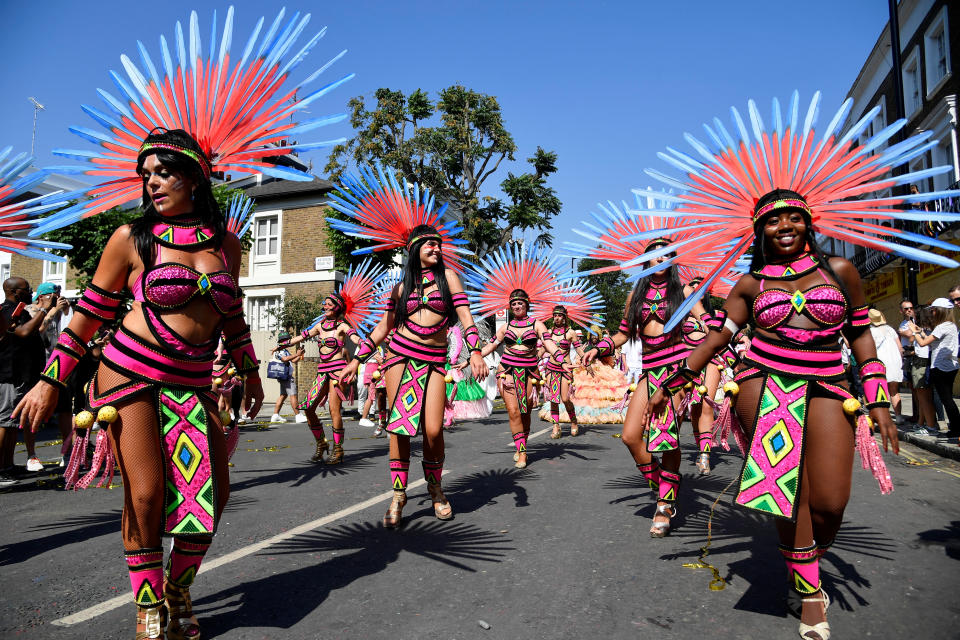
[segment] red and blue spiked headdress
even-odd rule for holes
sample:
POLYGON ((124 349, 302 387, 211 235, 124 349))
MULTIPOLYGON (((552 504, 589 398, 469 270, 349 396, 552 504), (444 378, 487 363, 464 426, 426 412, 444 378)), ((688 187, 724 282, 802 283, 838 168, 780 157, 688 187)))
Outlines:
POLYGON ((881 149, 906 123, 906 119, 897 120, 858 146, 857 140, 880 110, 876 106, 840 136, 853 99, 846 100, 817 138, 814 129, 819 111, 820 93, 814 95, 801 124, 798 92, 794 92, 785 113, 776 97, 772 103, 772 129, 767 131, 755 102, 749 100, 747 121, 734 107, 730 109, 737 141, 717 118, 704 126, 708 138, 706 143, 689 134, 684 136, 695 152, 695 157, 669 147, 657 156, 685 174, 678 179, 648 168, 646 173, 678 191, 678 195, 661 196, 676 204, 672 210, 657 211, 657 215, 680 217, 685 225, 705 233, 717 232, 718 244, 732 243, 722 260, 712 269, 698 289, 671 318, 664 330, 669 330, 697 300, 700 293, 749 249, 754 237, 755 207, 761 196, 781 188, 800 194, 815 231, 827 236, 909 258, 950 267, 959 266, 955 260, 910 245, 926 245, 957 251, 958 247, 933 238, 865 221, 865 219, 958 221, 960 215, 897 209, 898 205, 960 195, 954 191, 859 199, 869 194, 927 178, 952 170, 947 166, 911 172, 896 177, 890 172, 937 145, 928 131, 881 149))
POLYGON ((519 288, 528 294, 530 306, 529 315, 539 320, 544 320, 550 317, 555 306, 560 305, 567 307, 569 318, 581 324, 590 321, 600 306, 600 296, 588 286, 560 277, 563 267, 563 259, 543 249, 529 249, 527 244, 513 244, 499 249, 482 259, 479 264, 468 263, 468 267, 463 275, 473 315, 478 318, 486 317, 509 307, 511 293, 519 288), (576 294, 579 286, 581 295, 576 294))
POLYGON ((297 94, 346 52, 342 52, 296 85, 283 87, 292 73, 325 33, 325 27, 298 50, 293 47, 311 17, 297 13, 285 23, 283 8, 266 31, 261 17, 248 40, 237 63, 231 64, 230 49, 233 38, 233 7, 229 8, 218 43, 216 12, 213 17, 208 55, 204 58, 197 14, 192 11, 186 37, 179 21, 176 25, 173 48, 160 36, 161 66, 159 70, 143 44, 137 41, 141 68, 125 55, 120 56, 127 78, 111 70, 110 75, 121 94, 120 98, 98 89, 107 111, 83 104, 82 109, 105 129, 106 133, 84 127, 70 127, 71 132, 102 147, 100 151, 54 149, 53 154, 89 162, 89 167, 50 167, 51 171, 95 175, 104 181, 80 193, 91 198, 51 217, 30 235, 37 235, 141 198, 142 182, 136 171, 142 141, 155 128, 184 129, 198 142, 207 158, 194 158, 207 175, 226 172, 259 173, 290 180, 310 181, 313 176, 297 169, 274 164, 266 159, 335 145, 342 140, 299 144, 290 141, 290 136, 298 136, 319 127, 346 119, 345 114, 314 118, 294 124, 289 118, 354 75, 350 74, 302 96, 297 94))
POLYGON ((591 325, 599 323, 598 313, 604 306, 603 298, 595 288, 586 280, 582 278, 575 278, 565 281, 561 294, 564 300, 561 304, 566 308, 568 319, 579 324, 589 331, 591 325))
POLYGON ((434 227, 438 233, 445 265, 459 273, 462 269, 456 246, 466 244, 465 240, 455 238, 455 234, 462 230, 454 221, 443 221, 443 215, 447 207, 446 202, 435 210, 435 199, 426 188, 422 192, 418 184, 409 185, 406 181, 398 178, 394 171, 377 163, 375 168, 360 167, 360 177, 348 175, 341 180, 342 190, 331 195, 330 205, 357 222, 327 218, 331 227, 349 236, 376 241, 375 245, 353 251, 355 255, 407 247, 418 239, 410 237, 411 231, 419 225, 428 225, 434 227))
MULTIPOLYGON (((377 294, 382 290, 382 283, 387 275, 386 271, 380 266, 373 263, 372 259, 368 258, 355 267, 351 266, 344 280, 328 298, 334 302, 342 312, 347 323, 363 337, 376 325, 385 308, 386 298, 377 294)), ((309 324, 308 329, 320 322, 325 317, 321 314, 309 324)))
POLYGON ((33 158, 24 153, 17 154, 8 160, 13 148, 8 146, 0 150, 0 251, 19 254, 27 257, 58 262, 65 262, 67 258, 47 252, 51 249, 72 249, 72 245, 10 236, 12 232, 28 230, 43 222, 44 218, 38 218, 39 214, 64 205, 56 193, 24 200, 20 198, 38 184, 43 182, 48 175, 48 171, 37 171, 27 175, 22 175, 32 164, 33 158))
POLYGON ((252 214, 254 207, 254 203, 252 199, 243 194, 237 193, 231 198, 226 212, 227 218, 226 229, 241 239, 246 234, 250 227, 253 219, 252 214))
MULTIPOLYGON (((669 254, 667 261, 653 268, 644 268, 627 279, 632 282, 650 273, 675 264, 682 281, 688 282, 696 277, 701 277, 723 258, 723 254, 710 239, 710 235, 719 235, 718 230, 705 234, 680 218, 659 216, 648 212, 654 206, 669 207, 670 203, 661 199, 662 193, 649 190, 635 190, 635 207, 631 209, 625 201, 619 206, 609 200, 607 204, 597 203, 601 213, 590 212, 596 223, 582 222, 587 230, 574 229, 575 233, 594 242, 590 245, 566 242, 566 246, 574 257, 608 260, 614 264, 583 272, 588 275, 633 268, 661 255, 669 254)), ((714 290, 729 289, 740 275, 730 270, 714 290)))

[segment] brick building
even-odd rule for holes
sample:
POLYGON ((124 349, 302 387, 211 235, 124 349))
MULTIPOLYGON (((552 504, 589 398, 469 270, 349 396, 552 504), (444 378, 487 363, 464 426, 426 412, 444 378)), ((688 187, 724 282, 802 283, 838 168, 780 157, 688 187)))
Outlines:
MULTIPOLYGON (((914 185, 920 192, 932 192, 958 188, 960 184, 960 145, 958 141, 958 98, 960 87, 960 3, 943 0, 900 0, 898 7, 904 99, 904 114, 908 122, 903 130, 907 136, 930 130, 937 144, 910 162, 911 172, 937 166, 952 166, 952 171, 922 181, 914 185)), ((889 25, 885 26, 847 95, 854 101, 847 122, 855 123, 876 106, 879 110, 859 140, 863 142, 897 118, 889 25)), ((908 266, 906 261, 891 254, 831 241, 826 250, 850 258, 859 270, 864 282, 864 291, 867 301, 883 312, 889 323, 895 326, 900 322, 899 304, 907 296, 908 266)), ((936 298, 946 296, 949 289, 960 282, 958 271, 922 263, 917 266, 917 304, 927 304, 936 298)), ((912 223, 908 230, 938 237, 949 242, 960 238, 960 224, 912 223)), ((960 212, 960 198, 943 198, 923 205, 924 210, 960 212)))

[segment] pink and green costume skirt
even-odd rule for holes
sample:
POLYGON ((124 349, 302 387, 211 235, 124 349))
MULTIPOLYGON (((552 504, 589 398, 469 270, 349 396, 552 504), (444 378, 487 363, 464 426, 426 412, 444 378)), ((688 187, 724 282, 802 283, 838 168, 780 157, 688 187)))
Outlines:
POLYGON ((745 369, 736 375, 737 384, 760 378, 762 386, 751 432, 751 440, 741 473, 735 503, 747 508, 792 521, 796 519, 795 502, 800 489, 806 441, 806 430, 810 399, 823 396, 841 401, 852 397, 849 390, 837 384, 845 378, 839 348, 831 344, 820 348, 806 348, 769 341, 757 335, 744 357, 745 369))
POLYGON ((212 429, 218 429, 206 406, 216 407, 216 398, 210 389, 214 354, 185 356, 146 342, 122 327, 104 349, 100 366, 108 368, 123 380, 109 388, 101 389, 96 375, 87 388, 87 406, 94 411, 108 404, 118 406, 148 396, 152 399, 157 416, 160 450, 163 457, 164 511, 161 535, 213 535, 217 526, 217 484, 214 475, 213 448, 210 441, 212 429))
MULTIPOLYGON (((667 378, 677 371, 681 363, 690 353, 690 346, 682 342, 646 350, 642 354, 644 371, 637 385, 646 385, 648 399, 653 396, 667 378)), ((661 452, 680 448, 679 435, 682 412, 675 399, 671 397, 664 413, 652 417, 647 434, 647 448, 649 452, 661 452)), ((650 345, 655 340, 643 336, 644 346, 650 345)), ((657 337, 665 341, 665 336, 657 337)))
MULTIPOLYGON (((539 371, 537 357, 535 352, 517 352, 505 347, 500 364, 506 374, 512 376, 513 389, 516 396, 520 413, 528 413, 530 409, 527 394, 527 382, 532 378, 539 378, 539 371)), ((559 394, 559 381, 558 383, 558 396, 559 394)))
POLYGON ((447 351, 446 345, 438 346, 422 344, 395 331, 389 344, 387 357, 380 371, 384 373, 394 366, 403 366, 400 383, 392 405, 388 407, 388 418, 385 430, 394 434, 411 437, 418 434, 422 425, 428 388, 434 371, 444 376, 447 351))

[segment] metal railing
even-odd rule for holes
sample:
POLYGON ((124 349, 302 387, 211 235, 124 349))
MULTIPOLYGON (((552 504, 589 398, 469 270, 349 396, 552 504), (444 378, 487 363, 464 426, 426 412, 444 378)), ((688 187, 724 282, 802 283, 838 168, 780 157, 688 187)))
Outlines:
MULTIPOLYGON (((858 247, 856 252, 851 260, 862 276, 870 274, 900 258, 895 255, 875 249, 858 247)), ((947 223, 932 221, 927 221, 920 223, 913 223, 914 227, 911 231, 932 237, 937 237, 948 231, 960 229, 960 222, 947 223)), ((960 197, 949 197, 923 203, 922 210, 934 212, 945 212, 960 213, 960 197)), ((951 185, 948 189, 953 190, 960 189, 960 180, 951 185)), ((894 221, 897 228, 904 228, 904 223, 900 221, 894 221)))

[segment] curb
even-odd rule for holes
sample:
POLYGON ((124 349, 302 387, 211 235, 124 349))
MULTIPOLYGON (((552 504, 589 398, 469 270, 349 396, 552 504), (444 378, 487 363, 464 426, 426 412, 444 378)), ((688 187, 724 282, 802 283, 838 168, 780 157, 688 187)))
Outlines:
POLYGON ((901 429, 899 430, 899 440, 913 445, 942 457, 960 461, 960 446, 958 446, 956 438, 946 439, 933 436, 919 436, 901 429))

